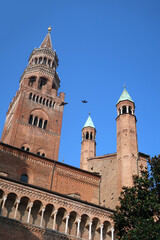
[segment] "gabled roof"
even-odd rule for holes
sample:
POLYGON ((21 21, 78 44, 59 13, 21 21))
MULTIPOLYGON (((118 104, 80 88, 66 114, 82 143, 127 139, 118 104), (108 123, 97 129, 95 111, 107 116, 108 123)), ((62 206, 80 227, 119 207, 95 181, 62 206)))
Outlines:
POLYGON ((90 115, 89 115, 87 120, 84 126, 83 127, 83 128, 88 127, 90 127, 95 128, 95 127, 91 118, 90 115))
POLYGON ((128 100, 134 103, 134 102, 127 91, 125 87, 124 89, 117 103, 117 104, 122 101, 128 100))
POLYGON ((47 48, 52 49, 52 45, 50 33, 49 31, 48 33, 40 46, 40 48, 47 48))

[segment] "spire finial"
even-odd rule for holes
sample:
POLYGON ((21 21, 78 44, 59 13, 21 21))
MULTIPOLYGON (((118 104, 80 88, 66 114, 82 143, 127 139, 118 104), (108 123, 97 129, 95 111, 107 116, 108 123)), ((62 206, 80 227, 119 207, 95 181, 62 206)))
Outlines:
POLYGON ((90 116, 90 111, 89 114, 90 116))
POLYGON ((124 84, 124 90, 126 87, 125 82, 124 84))
POLYGON ((50 33, 52 29, 50 25, 48 28, 48 32, 50 33))

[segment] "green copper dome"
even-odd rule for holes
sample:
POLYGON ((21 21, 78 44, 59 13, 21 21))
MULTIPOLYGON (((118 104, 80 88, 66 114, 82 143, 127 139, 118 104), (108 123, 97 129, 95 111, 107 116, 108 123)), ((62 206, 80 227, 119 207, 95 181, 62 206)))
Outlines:
POLYGON ((82 129, 86 127, 90 127, 95 128, 95 127, 91 118, 90 115, 89 116, 85 124, 82 129))
POLYGON ((125 88, 124 89, 117 103, 117 104, 122 101, 128 100, 134 103, 134 102, 125 88))

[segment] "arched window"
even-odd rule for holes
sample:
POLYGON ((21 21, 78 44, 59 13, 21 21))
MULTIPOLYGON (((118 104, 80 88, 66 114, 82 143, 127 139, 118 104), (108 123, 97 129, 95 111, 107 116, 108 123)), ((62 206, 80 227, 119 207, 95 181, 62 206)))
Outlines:
POLYGON ((39 128, 42 128, 43 119, 41 118, 39 121, 39 128))
POLYGON ((39 98, 39 96, 36 97, 36 102, 38 102, 39 98))
POLYGON ((37 126, 38 121, 38 117, 37 116, 34 118, 34 122, 33 125, 36 126, 37 126))
POLYGON ((28 153, 30 149, 28 148, 26 148, 26 150, 28 153))
POLYGON ((49 100, 47 98, 46 105, 47 107, 48 105, 49 100))
POLYGON ((50 109, 52 105, 52 101, 50 101, 49 105, 50 109))
POLYGON ((37 152, 37 155, 40 155, 40 152, 37 152))
POLYGON ((129 114, 133 113, 131 111, 131 107, 129 105, 129 114))
POLYGON ((31 124, 32 124, 33 120, 33 115, 31 114, 29 118, 29 119, 28 123, 31 124))
POLYGON ((39 64, 43 63, 42 62, 42 57, 40 57, 39 60, 39 64))
POLYGON ((42 86, 46 85, 47 81, 47 79, 43 77, 40 77, 39 81, 38 82, 38 88, 41 89, 42 89, 42 86))
POLYGON ((34 82, 36 82, 36 77, 34 76, 30 77, 29 80, 28 85, 32 87, 34 82))
POLYGON ((39 102, 41 105, 42 101, 42 97, 41 96, 39 102))
POLYGON ((53 102, 53 109, 55 106, 55 102, 53 102))
POLYGON ((36 97, 34 93, 33 98, 32 100, 35 101, 35 97, 36 97))
POLYGON ((29 98, 31 101, 32 97, 32 93, 30 93, 29 98))
POLYGON ((123 106, 122 109, 123 114, 127 113, 126 112, 126 106, 123 106))
POLYGON ((43 64, 46 64, 47 59, 45 58, 47 57, 44 57, 43 64))
POLYGON ((49 58, 48 63, 49 68, 50 67, 51 61, 49 58))
POLYGON ((35 58, 35 64, 37 64, 37 58, 35 58))
POLYGON ((20 177, 20 181, 23 182, 28 183, 28 175, 26 174, 22 174, 20 177))
POLYGON ((23 146, 20 148, 23 150, 25 150, 25 147, 23 146))
POLYGON ((87 131, 86 135, 86 139, 89 139, 89 133, 87 131))
POLYGON ((45 120, 44 123, 43 129, 46 129, 47 125, 47 122, 49 121, 45 120))
POLYGON ((45 153, 42 153, 42 157, 45 157, 45 153))
POLYGON ((90 138, 92 141, 92 131, 90 134, 90 138))

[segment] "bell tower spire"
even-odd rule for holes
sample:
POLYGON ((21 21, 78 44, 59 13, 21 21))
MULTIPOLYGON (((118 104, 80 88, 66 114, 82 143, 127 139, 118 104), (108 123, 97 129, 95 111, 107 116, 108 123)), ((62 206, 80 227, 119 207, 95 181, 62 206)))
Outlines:
POLYGON ((40 48, 45 48, 52 49, 53 51, 52 46, 51 37, 50 33, 51 31, 51 27, 48 28, 48 33, 40 46, 40 48))
POLYGON ((34 49, 29 58, 29 63, 22 75, 20 81, 20 86, 9 107, 6 118, 1 140, 5 143, 39 155, 45 156, 58 161, 58 156, 60 140, 62 119, 64 106, 60 106, 64 100, 65 94, 61 92, 58 96, 58 92, 60 85, 60 80, 56 71, 59 62, 56 52, 52 48, 51 36, 50 35, 51 28, 49 26, 48 32, 40 47, 34 49))

